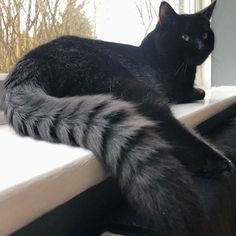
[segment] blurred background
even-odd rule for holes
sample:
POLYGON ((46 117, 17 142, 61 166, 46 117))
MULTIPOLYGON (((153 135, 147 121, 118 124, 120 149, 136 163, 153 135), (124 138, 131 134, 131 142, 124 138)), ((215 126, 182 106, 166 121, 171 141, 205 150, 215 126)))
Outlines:
MULTIPOLYGON (((4 78, 4 73, 8 73, 11 68, 16 62, 22 56, 31 49, 43 43, 62 35, 75 35, 83 37, 135 45, 138 46, 142 40, 155 26, 158 20, 158 11, 161 0, 0 0, 0 72, 4 78)), ((236 63, 236 0, 218 0, 212 21, 212 23, 216 36, 216 44, 214 53, 199 69, 197 77, 197 81, 198 85, 205 88, 209 88, 213 85, 236 85, 235 73, 236 63)), ((170 5, 179 13, 193 13, 203 8, 211 3, 211 0, 169 0, 170 5)))

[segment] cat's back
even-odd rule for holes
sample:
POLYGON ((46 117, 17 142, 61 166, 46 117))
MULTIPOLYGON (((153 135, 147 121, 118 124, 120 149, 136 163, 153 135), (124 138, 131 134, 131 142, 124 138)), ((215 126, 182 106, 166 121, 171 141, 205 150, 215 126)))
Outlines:
POLYGON ((45 66, 47 65, 55 72, 61 73, 63 70, 70 74, 75 73, 79 71, 83 73, 84 70, 96 73, 107 73, 111 75, 115 75, 119 74, 122 76, 131 75, 135 77, 141 74, 146 73, 144 65, 148 66, 148 58, 145 58, 139 47, 130 45, 104 41, 91 39, 87 39, 75 36, 63 36, 42 45, 34 49, 24 56, 23 60, 34 61, 45 66))
POLYGON ((33 80, 47 91, 51 95, 59 97, 68 96, 73 96, 79 94, 103 93, 108 91, 114 84, 114 80, 135 79, 144 81, 146 83, 151 84, 153 88, 157 87, 159 90, 159 85, 156 80, 157 70, 152 68, 148 62, 148 57, 146 57, 140 48, 135 46, 91 39, 87 39, 75 36, 63 36, 42 45, 41 45, 27 53, 17 64, 13 71, 16 76, 9 75, 9 83, 14 80, 20 81, 33 80))
POLYGON ((111 60, 119 60, 119 58, 127 58, 127 60, 141 59, 141 55, 140 52, 139 47, 134 46, 130 45, 104 41, 92 39, 83 38, 75 36, 71 36, 62 36, 47 43, 43 44, 29 52, 25 57, 28 58, 35 58, 39 59, 46 56, 51 59, 54 58, 59 60, 62 59, 69 59, 68 56, 73 57, 73 56, 80 57, 80 56, 84 59, 91 57, 95 59, 101 57, 106 58, 107 56, 111 60), (66 55, 68 57, 62 57, 66 55))

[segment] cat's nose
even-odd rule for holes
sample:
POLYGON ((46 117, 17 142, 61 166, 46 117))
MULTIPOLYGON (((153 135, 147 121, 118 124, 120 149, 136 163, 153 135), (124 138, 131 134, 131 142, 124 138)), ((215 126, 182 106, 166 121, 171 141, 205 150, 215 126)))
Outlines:
POLYGON ((197 49, 200 51, 204 49, 204 42, 203 44, 202 40, 198 39, 195 40, 197 41, 195 41, 197 49))

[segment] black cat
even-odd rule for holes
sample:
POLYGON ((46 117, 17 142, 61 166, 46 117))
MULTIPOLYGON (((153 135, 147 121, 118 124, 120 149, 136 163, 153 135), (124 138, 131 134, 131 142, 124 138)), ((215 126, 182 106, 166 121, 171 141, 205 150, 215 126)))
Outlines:
POLYGON ((84 147, 92 151, 101 162, 110 175, 117 181, 124 195, 137 211, 155 225, 161 224, 162 231, 161 235, 174 235, 179 236, 192 235, 203 235, 203 223, 204 219, 200 205, 192 186, 191 173, 209 176, 219 174, 230 167, 230 162, 218 151, 192 131, 188 131, 173 116, 167 103, 172 102, 184 102, 204 98, 204 91, 193 89, 196 66, 202 63, 213 49, 214 37, 209 21, 214 8, 215 2, 202 11, 191 15, 177 15, 167 2, 162 2, 160 9, 160 19, 155 30, 144 39, 140 47, 79 38, 72 36, 65 36, 38 47, 27 54, 19 61, 9 75, 5 83, 4 108, 8 123, 12 125, 18 134, 32 137, 49 141, 84 147))

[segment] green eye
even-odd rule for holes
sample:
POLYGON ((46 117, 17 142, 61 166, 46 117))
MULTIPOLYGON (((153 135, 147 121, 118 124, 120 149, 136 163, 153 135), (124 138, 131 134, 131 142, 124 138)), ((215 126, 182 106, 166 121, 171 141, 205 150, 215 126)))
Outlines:
POLYGON ((189 42, 190 40, 190 36, 186 34, 183 34, 181 37, 184 41, 189 42))
POLYGON ((208 37, 208 33, 206 31, 202 36, 203 39, 207 39, 208 37))

